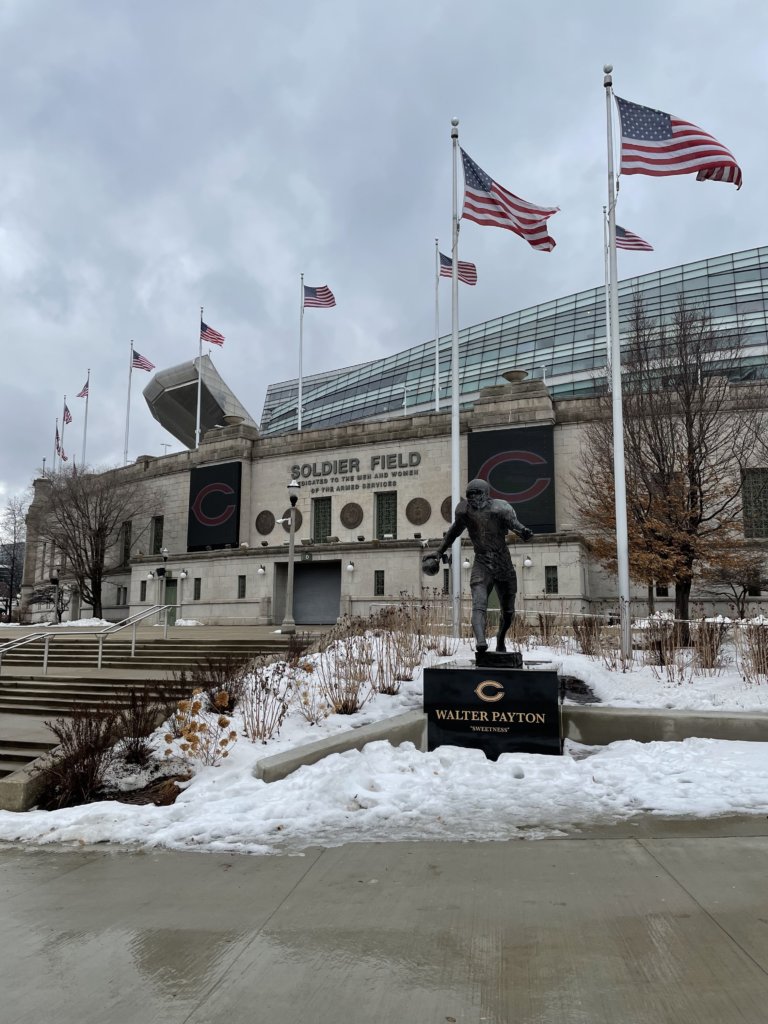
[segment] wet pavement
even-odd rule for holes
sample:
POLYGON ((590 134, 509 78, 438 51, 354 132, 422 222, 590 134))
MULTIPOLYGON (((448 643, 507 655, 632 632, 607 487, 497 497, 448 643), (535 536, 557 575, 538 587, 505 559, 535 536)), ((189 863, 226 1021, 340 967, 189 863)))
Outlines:
POLYGON ((75 849, 0 848, 0 1018, 4 1024, 183 1024, 239 1024, 329 1024, 485 1022, 492 1024, 720 1024, 764 1024, 768 1016, 768 891, 765 881, 768 823, 763 817, 671 822, 648 817, 560 839, 487 843, 360 844, 281 857, 127 851, 104 847, 75 849))

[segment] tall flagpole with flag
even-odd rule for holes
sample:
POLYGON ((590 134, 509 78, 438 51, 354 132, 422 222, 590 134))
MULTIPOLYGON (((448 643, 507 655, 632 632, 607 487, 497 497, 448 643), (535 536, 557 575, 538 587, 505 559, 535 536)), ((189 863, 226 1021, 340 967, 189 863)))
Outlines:
POLYGON ((605 64, 604 69, 604 84, 606 100, 608 176, 608 227, 609 317, 615 500, 618 587, 620 622, 620 646, 622 658, 627 662, 631 657, 630 593, 627 510, 621 369, 616 242, 616 227, 615 208, 616 196, 613 145, 612 108, 613 95, 611 65, 605 64))
POLYGON ((81 463, 81 471, 85 466, 88 413, 90 374, 90 369, 88 367, 86 384, 77 396, 80 398, 85 397, 85 405, 82 448, 81 463))
MULTIPOLYGON (((459 234, 458 215, 458 117, 451 120, 452 158, 452 291, 451 400, 451 492, 454 513, 460 499, 461 486, 460 475, 460 403, 458 301, 458 238, 459 234)), ((461 541, 458 537, 452 545, 452 568, 451 579, 453 636, 460 636, 461 560, 461 541)))
POLYGON ((66 395, 64 395, 63 402, 62 422, 60 440, 60 455, 63 461, 65 460, 64 438, 66 425, 72 421, 72 418, 67 406, 66 395))
POLYGON ((203 319, 204 307, 200 306, 200 313, 199 347, 198 362, 197 402, 196 411, 195 448, 199 448, 201 428, 201 401, 202 379, 202 352, 203 330, 203 319))
POLYGON ((305 302, 304 273, 300 274, 300 320, 299 343, 298 391, 298 416, 297 421, 298 431, 302 431, 303 399, 303 326, 305 302))
POLYGON ((606 338, 606 372, 608 388, 612 385, 610 380, 612 359, 611 352, 610 309, 610 283, 609 260, 608 228, 607 207, 603 205, 604 262, 604 284, 605 306, 606 338))
POLYGON ((56 468, 56 460, 59 449, 60 443, 58 425, 58 418, 56 418, 55 429, 54 448, 53 453, 51 474, 55 474, 56 468))
POLYGON ((127 397, 126 420, 124 446, 124 465, 127 465, 128 459, 129 431, 130 405, 133 362, 133 341, 131 340, 130 345, 128 386, 127 397))
POLYGON ((435 411, 439 413, 440 407, 440 379, 439 368, 440 364, 439 325, 439 292, 440 270, 440 263, 439 242, 437 238, 435 240, 435 411))

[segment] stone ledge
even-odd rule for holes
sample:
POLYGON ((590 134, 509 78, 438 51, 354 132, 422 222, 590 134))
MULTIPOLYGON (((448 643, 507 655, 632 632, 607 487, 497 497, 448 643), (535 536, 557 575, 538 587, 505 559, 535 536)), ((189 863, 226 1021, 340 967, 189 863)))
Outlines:
POLYGON ((639 742, 668 741, 675 742, 694 737, 763 742, 768 741, 768 713, 671 710, 648 708, 620 708, 597 705, 566 705, 562 708, 564 737, 588 745, 606 745, 617 740, 633 739, 639 742))

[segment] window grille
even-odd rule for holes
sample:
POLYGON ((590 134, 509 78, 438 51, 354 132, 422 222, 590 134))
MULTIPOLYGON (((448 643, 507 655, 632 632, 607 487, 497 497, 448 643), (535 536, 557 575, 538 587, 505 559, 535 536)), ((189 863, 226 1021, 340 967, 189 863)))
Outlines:
POLYGON ((198 577, 193 579, 193 600, 200 600, 201 596, 201 578, 198 577))
POLYGON ((397 539, 397 492, 382 492, 375 495, 376 513, 376 539, 390 538, 397 539))
POLYGON ((558 574, 558 566, 545 566, 545 593, 549 595, 555 595, 559 593, 558 574))
POLYGON ((330 496, 312 499, 312 519, 313 523, 312 538, 315 543, 323 543, 327 541, 332 532, 331 528, 332 500, 330 496))
POLYGON ((383 596, 385 593, 385 574, 384 570, 374 570, 374 596, 383 596))
POLYGON ((768 538, 768 468, 753 468, 744 470, 742 475, 743 487, 743 515, 744 537, 749 538, 768 538))
POLYGON ((151 535, 151 554, 161 554, 163 543, 164 516, 156 516, 152 518, 151 535))
POLYGON ((246 595, 246 575, 238 575, 238 599, 243 599, 246 595))

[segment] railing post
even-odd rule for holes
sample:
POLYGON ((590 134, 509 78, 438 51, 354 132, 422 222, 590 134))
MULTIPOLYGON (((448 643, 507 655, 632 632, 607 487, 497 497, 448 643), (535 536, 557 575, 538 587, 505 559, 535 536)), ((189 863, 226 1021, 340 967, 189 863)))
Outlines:
POLYGON ((103 634, 99 634, 98 660, 97 667, 100 671, 102 667, 103 643, 103 634))
POLYGON ((50 639, 50 635, 46 634, 44 642, 43 675, 47 674, 48 666, 49 644, 50 639))
POLYGON ((167 640, 168 630, 168 607, 166 604, 165 608, 164 625, 164 640, 167 640))
POLYGON ((137 624, 138 623, 134 622, 132 628, 131 658, 135 657, 136 639, 136 634, 137 624))

